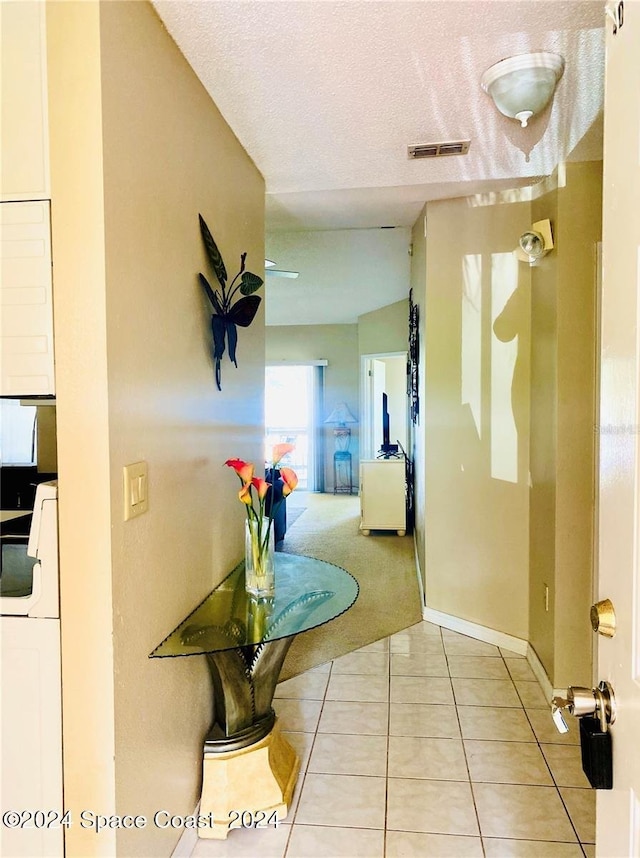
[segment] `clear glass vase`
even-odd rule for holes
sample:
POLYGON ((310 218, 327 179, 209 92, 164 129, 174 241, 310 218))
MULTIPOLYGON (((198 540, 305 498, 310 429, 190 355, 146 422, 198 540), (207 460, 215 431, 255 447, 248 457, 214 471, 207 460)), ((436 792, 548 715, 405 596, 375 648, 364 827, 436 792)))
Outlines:
POLYGON ((245 589, 253 598, 264 599, 273 597, 275 590, 275 564, 274 559, 275 547, 273 525, 269 529, 269 537, 265 540, 268 524, 267 519, 260 523, 255 520, 246 520, 245 525, 245 589))

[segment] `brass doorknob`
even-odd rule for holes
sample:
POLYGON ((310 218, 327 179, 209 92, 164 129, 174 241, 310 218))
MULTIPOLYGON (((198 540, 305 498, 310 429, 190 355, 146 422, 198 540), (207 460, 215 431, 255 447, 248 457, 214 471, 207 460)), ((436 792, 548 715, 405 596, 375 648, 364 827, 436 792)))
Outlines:
POLYGON ((596 603, 591 607, 590 614, 591 624, 594 632, 610 638, 614 636, 616 629, 616 619, 614 607, 609 598, 596 603))

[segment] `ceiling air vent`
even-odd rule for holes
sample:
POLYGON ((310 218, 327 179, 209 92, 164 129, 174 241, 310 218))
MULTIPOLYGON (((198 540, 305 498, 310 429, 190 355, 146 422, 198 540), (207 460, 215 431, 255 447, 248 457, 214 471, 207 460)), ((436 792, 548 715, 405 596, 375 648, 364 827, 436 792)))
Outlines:
POLYGON ((453 141, 424 144, 417 144, 408 146, 408 157, 413 159, 430 158, 452 155, 464 155, 468 153, 470 143, 469 139, 464 141, 453 141))

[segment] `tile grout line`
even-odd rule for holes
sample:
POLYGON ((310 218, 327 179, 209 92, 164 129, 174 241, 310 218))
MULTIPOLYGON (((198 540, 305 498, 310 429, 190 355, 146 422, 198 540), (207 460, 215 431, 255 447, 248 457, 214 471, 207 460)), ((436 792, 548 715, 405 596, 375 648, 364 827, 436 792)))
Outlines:
POLYGON ((456 718, 460 732, 460 739, 468 775, 470 789, 478 831, 479 838, 483 856, 486 856, 486 854, 475 794, 472 781, 467 752, 464 740, 462 726, 459 715, 458 704, 450 670, 449 656, 441 629, 440 633, 442 638, 443 648, 453 696, 456 718))
POLYGON ((333 659, 328 674, 317 722, 314 730, 308 757, 304 771, 297 776, 301 779, 298 798, 291 821, 290 830, 282 857, 283 858, 287 856, 297 816, 308 771, 316 740, 318 734, 318 730, 324 707, 331 677, 333 670, 333 659))
MULTIPOLYGON (((389 803, 390 763, 390 754, 391 691, 392 672, 391 665, 391 638, 387 637, 386 642, 387 648, 385 673, 387 693, 387 714, 385 776, 385 805, 383 831, 383 855, 387 852, 389 803)), ((560 789, 542 749, 543 743, 536 733, 528 713, 507 662, 507 657, 499 650, 499 657, 506 666, 508 677, 516 691, 519 705, 511 708, 522 710, 533 734, 533 741, 526 744, 535 745, 542 755, 556 791, 559 796, 576 838, 575 842, 579 847, 582 855, 587 856, 585 844, 581 842, 566 805, 560 793, 560 789)), ((441 627, 437 636, 441 641, 447 667, 448 679, 451 686, 456 717, 468 775, 477 822, 482 854, 486 855, 484 840, 481 831, 477 805, 475 799, 474 782, 471 777, 467 752, 464 740, 459 710, 460 705, 456 698, 450 671, 450 656, 447 652, 441 627)), ((310 761, 317 739, 319 731, 319 726, 328 696, 329 687, 334 665, 332 661, 327 677, 318 718, 313 734, 307 765, 304 769, 298 802, 293 817, 283 857, 289 853, 294 824, 301 824, 296 821, 306 777, 309 772, 310 761)), ((424 652, 424 662, 428 663, 434 653, 424 652)), ((331 823, 319 823, 319 827, 331 827, 331 823)), ((332 734, 343 736, 352 735, 357 736, 362 734, 355 733, 349 734, 332 734)), ((345 702, 361 703, 364 701, 354 701, 340 700, 336 702, 345 702)), ((412 674, 407 674, 407 678, 411 678, 412 674)), ((421 834, 419 830, 414 833, 421 834)), ((366 677, 366 673, 361 675, 366 677)))
MULTIPOLYGON (((565 802, 563 798, 550 765, 542 749, 542 743, 539 739, 527 711, 524 701, 504 655, 499 647, 499 652, 513 686, 520 702, 522 710, 534 736, 535 741, 552 781, 553 785, 565 811, 570 824, 576 836, 576 840, 583 854, 586 855, 584 848, 565 802)), ((472 793, 474 783, 471 779, 472 793)), ((475 804, 475 794, 474 796, 474 806, 475 804)))
MULTIPOLYGON (((523 710, 534 735, 538 747, 553 782, 554 787, 564 809, 570 824, 576 836, 576 839, 584 855, 586 855, 578 832, 565 801, 561 793, 554 774, 542 748, 542 743, 538 737, 526 708, 523 704, 523 710)), ((515 688, 520 697, 517 687, 515 688)))
MULTIPOLYGON (((586 855, 583 845, 579 838, 578 833, 564 801, 552 770, 541 747, 541 743, 534 729, 528 714, 523 700, 514 678, 510 670, 505 656, 500 648, 498 648, 500 657, 503 662, 509 678, 520 702, 520 707, 524 713, 533 734, 535 742, 543 759, 552 781, 554 787, 560 799, 571 826, 576 836, 576 841, 584 855, 586 855)), ((475 798, 474 783, 468 765, 468 760, 465 742, 463 736, 462 742, 466 760, 474 803, 481 839, 484 855, 484 840, 480 826, 475 798)), ((452 682, 456 712, 462 736, 462 728, 460 721, 458 709, 458 704, 455 695, 455 689, 452 682)), ((447 664, 449 667, 449 657, 445 646, 445 656, 447 660, 447 664)))

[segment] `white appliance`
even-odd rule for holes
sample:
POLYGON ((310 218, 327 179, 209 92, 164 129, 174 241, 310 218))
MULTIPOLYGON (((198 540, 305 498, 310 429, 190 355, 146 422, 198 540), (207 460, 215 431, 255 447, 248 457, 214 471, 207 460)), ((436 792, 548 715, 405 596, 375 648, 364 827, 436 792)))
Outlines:
MULTIPOLYGON (((3 537, 2 551, 3 561, 0 579, 0 762, 1 766, 0 801, 2 813, 14 811, 21 816, 15 827, 0 824, 0 854, 19 858, 35 856, 54 858, 64 855, 64 828, 58 824, 63 812, 60 638, 57 509, 57 480, 37 486, 29 537, 20 545, 19 537, 3 537)), ((17 817, 9 817, 9 822, 15 824, 17 817)))

